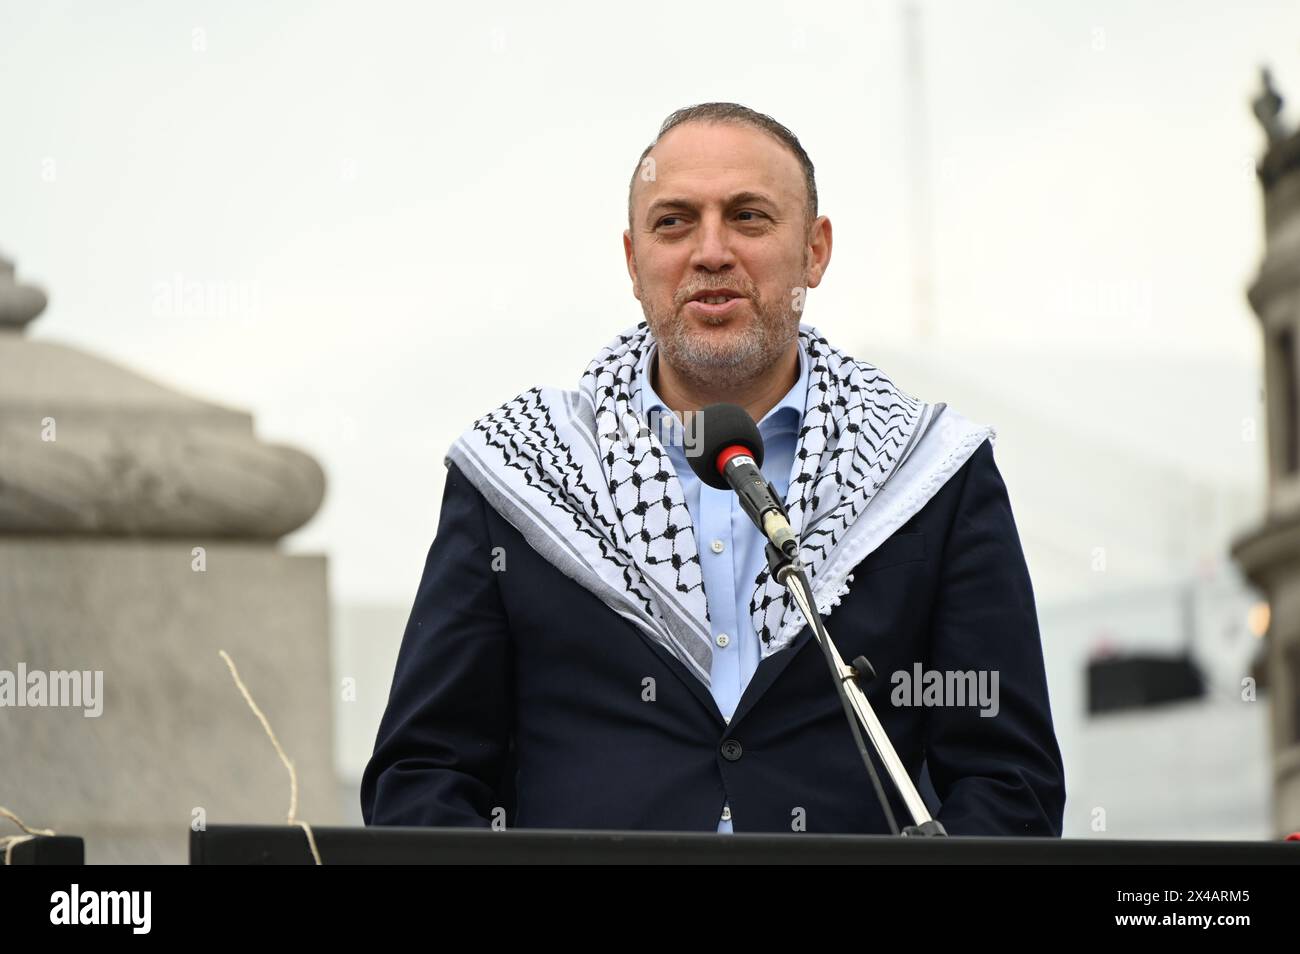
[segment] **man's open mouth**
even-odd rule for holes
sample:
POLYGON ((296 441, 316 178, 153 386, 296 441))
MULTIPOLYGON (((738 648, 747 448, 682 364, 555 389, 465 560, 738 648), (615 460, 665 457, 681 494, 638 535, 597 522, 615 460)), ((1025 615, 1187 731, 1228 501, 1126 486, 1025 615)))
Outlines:
POLYGON ((707 289, 694 294, 689 301, 706 303, 711 304, 720 304, 725 302, 734 298, 744 297, 739 293, 725 289, 707 289))
POLYGON ((728 289, 706 289, 695 293, 687 303, 700 314, 711 317, 724 316, 739 308, 745 297, 739 293, 728 289))
POLYGON ((693 299, 686 304, 703 314, 710 316, 725 315, 738 310, 746 299, 740 296, 733 297, 712 297, 701 299, 693 299))

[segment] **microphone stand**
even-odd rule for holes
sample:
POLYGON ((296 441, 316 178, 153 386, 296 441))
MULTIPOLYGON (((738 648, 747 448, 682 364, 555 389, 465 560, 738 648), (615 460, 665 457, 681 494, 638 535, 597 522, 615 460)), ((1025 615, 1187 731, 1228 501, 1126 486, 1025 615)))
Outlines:
POLYGON ((914 824, 903 827, 902 836, 943 836, 947 834, 941 823, 931 816, 857 681, 860 677, 865 682, 875 678, 874 668, 864 656, 857 656, 851 666, 845 665, 813 604, 812 588, 805 568, 797 554, 797 543, 789 545, 794 554, 788 554, 769 542, 766 548, 768 563, 774 578, 789 589, 809 624, 824 654, 853 735, 892 833, 901 834, 859 730, 860 723, 912 816, 914 824))

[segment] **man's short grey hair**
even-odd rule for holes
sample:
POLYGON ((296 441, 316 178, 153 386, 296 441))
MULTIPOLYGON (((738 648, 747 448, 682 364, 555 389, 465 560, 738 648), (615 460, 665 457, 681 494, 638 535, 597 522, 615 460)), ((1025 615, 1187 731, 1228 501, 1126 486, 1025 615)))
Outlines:
POLYGON ((628 201, 628 215, 629 229, 636 233, 633 224, 633 201, 632 192, 645 160, 649 153, 671 129, 688 122, 743 125, 761 130, 772 136, 792 152, 803 170, 807 196, 805 209, 806 225, 810 227, 817 217, 818 201, 813 164, 797 138, 788 128, 771 117, 739 104, 726 102, 715 102, 689 106, 676 110, 664 120, 654 141, 647 146, 638 159, 629 184, 628 201))

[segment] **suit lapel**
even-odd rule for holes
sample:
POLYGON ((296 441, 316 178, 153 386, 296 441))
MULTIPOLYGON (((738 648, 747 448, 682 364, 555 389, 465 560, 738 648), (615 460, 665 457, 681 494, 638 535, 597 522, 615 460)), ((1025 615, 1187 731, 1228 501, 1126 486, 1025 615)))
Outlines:
POLYGON ((757 703, 773 684, 793 659, 812 638, 812 630, 806 624, 789 646, 763 659, 760 663, 745 689, 730 722, 730 727, 734 728, 757 703))
POLYGON ((665 647, 638 626, 628 623, 628 627, 633 630, 670 671, 685 685, 707 711, 713 721, 721 728, 727 724, 718 707, 716 702, 707 686, 678 659, 667 651, 665 647))

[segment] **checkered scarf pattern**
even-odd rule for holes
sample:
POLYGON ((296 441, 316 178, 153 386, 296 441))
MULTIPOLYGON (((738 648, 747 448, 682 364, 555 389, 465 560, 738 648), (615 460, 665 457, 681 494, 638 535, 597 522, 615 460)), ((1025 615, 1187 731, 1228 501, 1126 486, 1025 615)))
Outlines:
MULTIPOLYGON (((540 387, 526 391, 475 421, 447 453, 490 502, 545 557, 659 642, 708 685, 712 655, 708 609, 697 542, 680 481, 657 432, 637 415, 643 379, 635 373, 653 339, 645 322, 617 336, 592 359, 575 392, 540 387)), ((898 473, 945 407, 925 404, 903 393, 880 369, 842 353, 811 326, 801 325, 797 336, 809 362, 808 391, 785 503, 822 613, 828 613, 848 589, 851 573, 825 573, 853 536, 852 531, 879 490, 898 473)), ((750 614, 765 658, 789 645, 806 624, 792 598, 765 566, 751 583, 750 614)))

